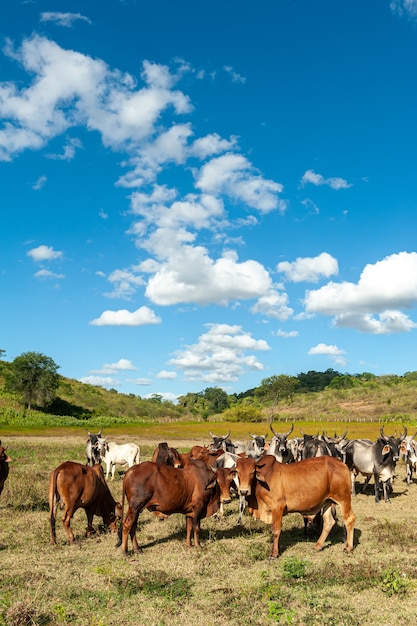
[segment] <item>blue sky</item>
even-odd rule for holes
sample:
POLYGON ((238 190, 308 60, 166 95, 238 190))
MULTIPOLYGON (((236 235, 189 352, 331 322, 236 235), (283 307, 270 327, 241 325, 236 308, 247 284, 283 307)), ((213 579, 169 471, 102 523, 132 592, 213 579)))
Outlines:
POLYGON ((259 385, 264 377, 332 368, 349 373, 401 374, 417 369, 417 0, 280 0, 192 2, 188 0, 91 0, 17 1, 0 5, 0 170, 1 192, 0 267, 0 346, 10 361, 25 351, 39 351, 53 358, 62 375, 144 397, 157 393, 169 399, 214 385, 238 393, 259 385))

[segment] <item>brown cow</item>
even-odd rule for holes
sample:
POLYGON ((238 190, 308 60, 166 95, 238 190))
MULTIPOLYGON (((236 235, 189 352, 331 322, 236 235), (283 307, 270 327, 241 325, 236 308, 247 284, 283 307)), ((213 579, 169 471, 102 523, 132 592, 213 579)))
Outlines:
POLYGON ((101 465, 87 466, 72 461, 68 461, 63 463, 51 473, 49 485, 49 501, 50 543, 56 545, 56 531, 55 527, 56 513, 60 499, 65 507, 62 519, 70 543, 74 543, 74 535, 70 526, 70 521, 77 509, 82 508, 86 511, 88 525, 86 531, 86 537, 95 532, 92 524, 94 515, 102 517, 103 522, 112 532, 117 532, 117 523, 122 517, 121 505, 115 501, 105 480, 103 469, 101 465))
POLYGON ((0 496, 3 490, 5 482, 9 474, 9 463, 13 460, 6 454, 7 447, 1 446, 1 440, 0 443, 0 496))
POLYGON ((127 514, 119 530, 119 541, 117 546, 122 546, 123 553, 127 554, 129 534, 132 540, 133 550, 137 553, 141 552, 137 541, 136 532, 139 514, 146 508, 159 517, 165 517, 175 513, 183 513, 186 517, 186 545, 191 546, 191 533, 194 532, 194 545, 199 548, 200 520, 216 513, 219 507, 219 498, 215 472, 211 469, 201 460, 196 460, 181 469, 151 462, 144 462, 129 469, 123 478, 122 511, 124 507, 124 500, 126 495, 129 506, 127 514))
POLYGON ((256 518, 272 525, 273 540, 270 558, 279 557, 279 541, 283 516, 292 512, 298 512, 305 516, 312 516, 322 510, 323 528, 320 536, 314 547, 317 551, 322 548, 335 522, 332 513, 332 503, 340 505, 346 531, 346 541, 344 550, 349 553, 353 548, 354 525, 355 517, 351 505, 351 496, 350 473, 346 465, 341 461, 333 457, 325 456, 312 458, 291 464, 280 464, 274 457, 269 455, 258 461, 256 465, 256 479, 248 499, 249 512, 256 518))

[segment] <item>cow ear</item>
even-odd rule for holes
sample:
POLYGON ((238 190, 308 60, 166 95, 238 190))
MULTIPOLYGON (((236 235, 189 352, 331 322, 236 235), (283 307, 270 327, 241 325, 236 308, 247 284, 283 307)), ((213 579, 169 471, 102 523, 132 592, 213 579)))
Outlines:
POLYGON ((208 484, 205 489, 207 490, 211 489, 216 486, 217 480, 216 476, 213 477, 213 478, 208 484))
POLYGON ((389 445, 388 444, 384 445, 384 446, 382 450, 382 454, 387 454, 389 453, 391 449, 389 445))

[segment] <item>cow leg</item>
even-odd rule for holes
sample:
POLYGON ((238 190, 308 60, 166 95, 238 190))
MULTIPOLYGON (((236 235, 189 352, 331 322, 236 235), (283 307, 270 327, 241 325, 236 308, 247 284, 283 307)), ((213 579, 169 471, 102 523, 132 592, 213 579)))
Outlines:
POLYGON ((365 493, 366 490, 369 483, 371 479, 372 475, 368 475, 366 478, 362 488, 361 493, 365 493))
POLYGON ((355 480, 356 476, 354 472, 352 470, 351 473, 351 494, 354 496, 356 496, 355 484, 355 480))
POLYGON ((68 537, 69 543, 74 543, 75 539, 73 532, 70 526, 70 522, 72 517, 74 513, 74 509, 66 509, 62 518, 62 521, 68 537))
POLYGON ((191 534, 192 536, 193 526, 193 520, 190 516, 186 516, 186 545, 190 547, 192 547, 191 534))
POLYGON ((282 526, 282 520, 284 509, 281 507, 272 511, 272 529, 273 539, 271 551, 269 559, 273 559, 276 558, 280 555, 279 542, 282 526))
POLYGON ((339 502, 345 527, 346 537, 344 552, 349 553, 353 550, 354 540, 354 525, 356 517, 351 507, 351 502, 339 502))
POLYGON ((379 503, 380 499, 379 494, 379 479, 378 474, 374 473, 374 483, 375 501, 377 503, 379 503))
POLYGON ((246 504, 246 500, 245 496, 240 495, 239 498, 239 515, 237 523, 239 525, 241 525, 243 521, 243 514, 246 504))
POLYGON ((135 553, 140 553, 143 551, 139 546, 137 541, 136 532, 138 521, 139 514, 141 509, 135 507, 134 509, 130 505, 127 514, 122 524, 122 535, 121 546, 123 554, 127 555, 128 549, 128 537, 130 536, 132 542, 132 546, 135 553))
POLYGON ((322 549, 325 542, 329 534, 335 523, 335 520, 333 516, 332 507, 331 503, 326 503, 323 508, 322 513, 323 528, 320 536, 314 547, 317 551, 322 549))
POLYGON ((92 535, 96 532, 92 524, 94 515, 91 510, 86 510, 87 522, 87 526, 85 534, 86 538, 92 535))
POLYGON ((388 479, 389 480, 383 482, 382 485, 383 485, 383 489, 384 499, 386 503, 390 503, 389 493, 392 491, 392 486, 390 480, 388 479))

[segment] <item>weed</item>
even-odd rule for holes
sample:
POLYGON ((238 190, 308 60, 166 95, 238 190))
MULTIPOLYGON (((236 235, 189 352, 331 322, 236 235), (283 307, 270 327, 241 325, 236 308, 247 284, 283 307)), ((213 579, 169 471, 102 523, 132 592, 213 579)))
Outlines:
POLYGON ((284 623, 291 624, 295 616, 295 610, 285 608, 280 602, 276 601, 268 601, 268 616, 278 623, 284 623))
POLYGON ((406 594, 412 586, 412 582, 408 579, 405 573, 401 573, 391 567, 390 569, 384 571, 381 585, 382 591, 390 597, 396 595, 402 596, 406 594))
POLYGON ((293 579, 299 580, 305 578, 307 572, 307 568, 310 563, 306 560, 295 557, 288 557, 283 560, 282 567, 282 572, 283 578, 288 580, 293 579))

